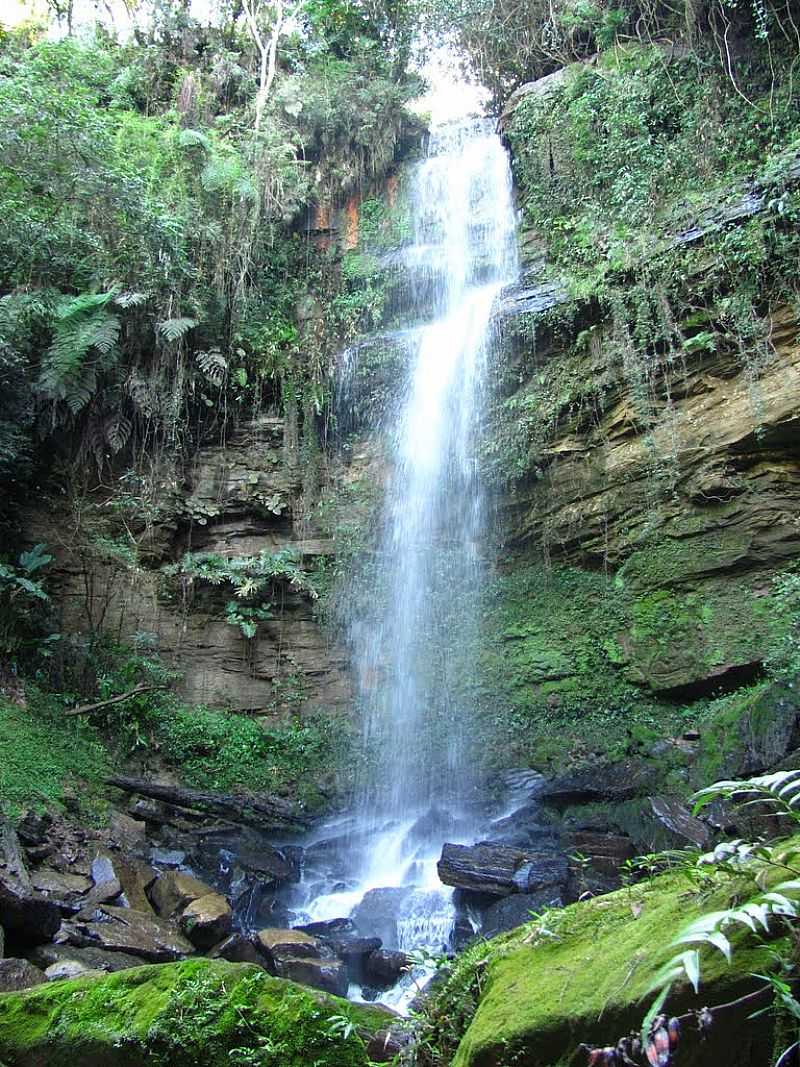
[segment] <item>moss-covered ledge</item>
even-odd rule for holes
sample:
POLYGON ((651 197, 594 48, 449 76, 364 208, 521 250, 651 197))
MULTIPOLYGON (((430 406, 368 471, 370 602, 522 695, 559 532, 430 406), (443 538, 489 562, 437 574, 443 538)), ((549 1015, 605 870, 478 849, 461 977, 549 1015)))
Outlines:
POLYGON ((141 1067, 142 1063, 175 1067, 247 1067, 256 1063, 261 1067, 363 1067, 369 1063, 364 1039, 387 1026, 387 1016, 383 1011, 320 994, 291 982, 269 976, 257 966, 200 959, 171 964, 142 967, 103 976, 56 982, 20 993, 0 995, 0 1063, 5 1067, 141 1067))
MULTIPOLYGON (((696 890, 682 872, 674 872, 617 892, 580 902, 497 938, 473 946, 457 962, 450 977, 427 1006, 426 1044, 439 1051, 428 1062, 455 1067, 548 1067, 585 1062, 576 1054, 579 1043, 606 1046, 640 1026, 652 996, 648 990, 659 967, 677 951, 671 943, 678 932, 696 916, 727 907, 758 892, 749 879, 721 877, 712 890, 696 890)), ((727 1002, 758 986, 752 975, 770 967, 769 950, 752 939, 737 934, 731 967, 717 951, 702 949, 702 985, 697 998, 688 985, 676 986, 667 1008, 675 1014, 690 1007, 727 1002)), ((687 1034, 681 1047, 680 1067, 723 1062, 728 1067, 768 1067, 773 1039, 769 1015, 752 1022, 731 1012, 702 1047, 694 1034, 687 1034)))

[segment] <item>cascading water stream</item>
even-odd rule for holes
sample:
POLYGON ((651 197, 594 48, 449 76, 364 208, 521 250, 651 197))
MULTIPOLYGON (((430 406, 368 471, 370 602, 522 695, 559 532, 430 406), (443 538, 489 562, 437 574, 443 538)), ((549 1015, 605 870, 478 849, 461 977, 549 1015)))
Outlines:
POLYGON ((408 385, 390 437, 392 466, 379 542, 379 578, 371 597, 373 609, 350 621, 349 627, 368 748, 376 754, 377 765, 359 785, 355 815, 345 830, 349 872, 337 885, 304 883, 303 915, 315 920, 363 914, 369 902, 389 901, 394 911, 389 937, 397 948, 439 950, 447 945, 455 915, 450 891, 439 883, 435 866, 444 840, 472 840, 478 828, 464 814, 471 787, 469 741, 473 712, 462 664, 454 677, 454 651, 477 636, 482 565, 480 547, 484 523, 484 499, 476 461, 487 361, 493 342, 492 311, 498 292, 516 277, 515 218, 507 156, 489 120, 470 120, 434 129, 427 158, 416 167, 411 198, 415 242, 404 250, 414 327, 403 332, 411 356, 408 385))
POLYGON ((380 556, 384 588, 378 592, 375 614, 355 620, 352 627, 361 702, 371 747, 383 756, 379 774, 361 788, 361 819, 403 818, 446 800, 452 782, 466 793, 469 761, 465 759, 465 743, 471 716, 463 698, 450 700, 446 687, 450 649, 476 625, 481 566, 478 548, 483 526, 483 497, 475 459, 487 355, 492 340, 491 315, 496 293, 515 276, 514 215, 507 156, 486 119, 448 126, 433 133, 428 158, 417 167, 412 195, 415 243, 406 253, 408 261, 422 265, 410 274, 418 294, 417 311, 434 315, 418 329, 408 390, 393 433, 393 472, 388 488, 380 556), (460 599, 456 630, 443 624, 441 608, 465 590, 470 594, 460 599))

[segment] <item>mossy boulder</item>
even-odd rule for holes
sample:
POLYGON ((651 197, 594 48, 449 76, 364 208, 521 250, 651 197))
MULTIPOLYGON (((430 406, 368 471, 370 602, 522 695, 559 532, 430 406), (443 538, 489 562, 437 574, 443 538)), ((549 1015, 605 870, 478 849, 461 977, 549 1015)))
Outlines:
POLYGON ((0 1062, 6 1067, 138 1067, 142 1062, 180 1067, 228 1067, 256 1063, 268 1067, 366 1067, 368 1036, 387 1027, 385 1012, 315 993, 293 983, 270 976, 256 966, 198 959, 179 963, 142 967, 100 977, 61 981, 18 994, 0 995, 0 1062))
MULTIPOLYGON (((442 1062, 457 1067, 495 1067, 519 1063, 529 1067, 550 1067, 570 1061, 581 1043, 606 1046, 640 1026, 654 995, 650 987, 660 967, 679 950, 671 942, 693 917, 730 906, 738 894, 756 893, 754 885, 721 875, 712 892, 693 888, 682 873, 671 873, 607 895, 580 902, 467 950, 427 1007, 430 1043, 442 1051, 442 1062)), ((763 974, 769 966, 769 950, 743 935, 736 940, 732 965, 717 951, 702 949, 702 986, 697 997, 687 984, 676 986, 666 1008, 678 1014, 689 1007, 726 1002, 756 987, 755 973, 763 974)), ((748 1010, 738 1015, 730 1013, 702 1049, 687 1026, 680 1057, 682 1067, 706 1063, 724 1063, 732 1067, 768 1063, 772 1039, 770 1017, 748 1022, 748 1010)))

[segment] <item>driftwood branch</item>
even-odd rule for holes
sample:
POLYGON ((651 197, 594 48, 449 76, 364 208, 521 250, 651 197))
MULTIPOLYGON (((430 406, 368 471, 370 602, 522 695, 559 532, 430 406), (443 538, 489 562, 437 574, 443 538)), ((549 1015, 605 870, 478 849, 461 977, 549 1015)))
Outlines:
POLYGON ((309 824, 309 819, 291 803, 280 798, 231 794, 211 793, 138 778, 114 776, 106 779, 106 783, 128 792, 157 800, 170 806, 207 814, 238 824, 261 830, 291 829, 305 829, 309 824))
POLYGON ((126 692, 98 702, 81 705, 66 711, 64 715, 73 716, 90 713, 128 700, 145 692, 169 689, 168 683, 158 684, 141 684, 126 692))

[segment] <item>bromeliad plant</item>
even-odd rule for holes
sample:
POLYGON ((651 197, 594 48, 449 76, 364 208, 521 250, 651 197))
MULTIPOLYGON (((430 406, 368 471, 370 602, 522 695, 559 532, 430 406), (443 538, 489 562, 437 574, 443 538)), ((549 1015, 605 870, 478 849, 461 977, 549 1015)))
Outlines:
MULTIPOLYGON (((590 1067, 638 1067, 645 1063, 653 1067, 671 1067, 683 1032, 688 1026, 704 1038, 714 1024, 716 1013, 738 1009, 760 1014, 768 1010, 789 1020, 796 1031, 800 1025, 800 1002, 796 995, 798 976, 793 962, 776 954, 779 966, 773 973, 752 976, 763 981, 756 990, 728 1003, 695 1009, 673 1018, 664 1010, 677 982, 687 979, 697 994, 700 990, 702 965, 700 949, 705 945, 722 953, 730 963, 733 952, 732 932, 743 927, 753 935, 773 935, 779 924, 788 924, 789 932, 800 919, 800 847, 738 839, 722 843, 696 860, 696 868, 752 874, 760 891, 746 902, 702 915, 680 932, 673 943, 676 951, 654 978, 651 989, 656 995, 638 1034, 633 1033, 604 1048, 581 1047, 588 1055, 590 1067)), ((761 816, 785 819, 791 827, 800 823, 800 770, 788 770, 739 781, 723 780, 695 793, 695 814, 716 800, 728 801, 740 808, 755 808, 761 816)), ((785 1067, 800 1054, 800 1041, 794 1041, 779 1054, 775 1067, 785 1067)))

